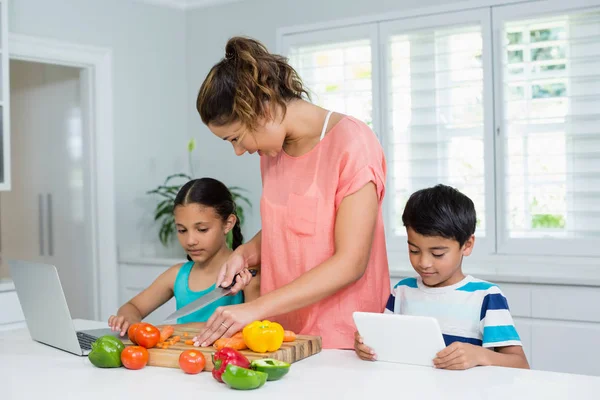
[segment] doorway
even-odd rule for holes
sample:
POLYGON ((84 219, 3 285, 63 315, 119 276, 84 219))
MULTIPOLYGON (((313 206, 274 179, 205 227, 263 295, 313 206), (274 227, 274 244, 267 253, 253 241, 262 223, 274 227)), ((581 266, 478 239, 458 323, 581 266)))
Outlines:
MULTIPOLYGON (((44 171, 37 160, 28 160, 27 165, 37 166, 37 173, 50 181, 55 178, 63 157, 78 161, 66 168, 66 181, 72 196, 83 200, 79 201, 42 191, 34 196, 35 202, 27 207, 34 218, 29 218, 30 232, 35 232, 20 243, 27 243, 30 259, 37 257, 53 257, 66 290, 69 285, 75 293, 84 292, 91 298, 92 315, 87 317, 105 321, 118 307, 118 278, 114 187, 112 82, 112 51, 106 48, 69 43, 26 35, 10 33, 8 38, 11 63, 11 69, 25 66, 48 67, 49 75, 62 85, 68 80, 73 95, 70 100, 78 98, 74 88, 79 87, 79 105, 73 102, 65 119, 69 121, 65 126, 66 140, 62 155, 46 151, 43 157, 50 157, 55 170, 44 171), (58 259, 60 246, 59 242, 74 236, 63 232, 58 225, 59 209, 66 213, 80 225, 86 225, 84 237, 76 237, 68 246, 85 255, 85 265, 77 267, 77 257, 67 256, 64 261, 58 259), (61 273, 60 263, 68 262, 69 257, 74 258, 69 272, 61 273), (49 220, 52 230, 48 234, 49 220), (67 286, 70 275, 73 280, 67 286)), ((55 146, 48 133, 49 123, 42 124, 37 121, 34 125, 46 135, 40 135, 42 145, 48 150, 55 146)), ((89 315, 89 304, 83 305, 79 311, 77 305, 70 305, 78 300, 71 300, 69 304, 74 318, 84 314, 89 315)), ((13 187, 26 184, 28 177, 23 177, 20 182, 13 178, 13 187)), ((28 123, 32 125, 34 106, 27 105, 31 110, 28 123)), ((71 295, 71 299, 78 299, 77 295, 71 295)), ((41 118, 48 118, 42 111, 41 118)), ((45 103, 58 101, 54 98, 45 103)), ((55 90, 56 81, 51 87, 55 90)))
POLYGON ((90 135, 85 129, 85 121, 90 119, 89 108, 83 103, 90 86, 82 68, 11 59, 10 69, 11 173, 14 184, 11 191, 0 193, 0 232, 3 259, 23 259, 56 265, 67 301, 73 318, 94 319, 95 315, 93 289, 94 281, 91 258, 93 242, 91 215, 90 148, 90 135))

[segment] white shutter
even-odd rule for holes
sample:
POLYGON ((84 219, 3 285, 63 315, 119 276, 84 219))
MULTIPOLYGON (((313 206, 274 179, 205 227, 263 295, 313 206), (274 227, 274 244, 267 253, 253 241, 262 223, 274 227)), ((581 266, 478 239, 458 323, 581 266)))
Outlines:
MULTIPOLYGON (((549 7, 542 3, 534 7, 507 7, 495 15, 494 24, 497 30, 499 80, 497 89, 497 119, 500 131, 498 161, 502 169, 499 196, 501 226, 499 250, 505 253, 599 255, 600 231, 600 9, 548 12, 549 7)), ((573 7, 564 3, 558 7, 573 7)))
MULTIPOLYGON (((386 221, 388 231, 399 236, 405 235, 401 217, 406 201, 414 191, 441 183, 453 186, 470 197, 475 204, 478 220, 476 234, 481 239, 493 231, 493 149, 492 98, 489 91, 492 83, 491 62, 489 51, 490 36, 483 28, 489 28, 489 10, 477 10, 441 16, 419 18, 383 24, 381 38, 386 47, 384 56, 386 97, 385 117, 391 180, 387 191, 394 196, 393 219, 386 221), (492 177, 487 180, 486 173, 492 177)), ((478 242, 478 252, 493 252, 493 240, 478 242)))
POLYGON ((377 65, 373 58, 374 45, 376 31, 373 26, 365 25, 358 27, 346 28, 288 35, 283 38, 284 47, 283 52, 289 59, 290 64, 295 68, 311 95, 312 102, 324 108, 356 117, 375 129, 375 122, 373 94, 377 73, 377 65))

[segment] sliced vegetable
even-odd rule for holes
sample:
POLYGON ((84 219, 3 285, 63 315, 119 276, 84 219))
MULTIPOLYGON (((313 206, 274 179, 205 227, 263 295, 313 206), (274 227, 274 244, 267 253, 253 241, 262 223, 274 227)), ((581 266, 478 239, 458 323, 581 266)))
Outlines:
POLYGON ((212 371, 213 377, 220 382, 223 382, 222 377, 223 373, 225 372, 228 365, 235 365, 244 368, 250 368, 250 363, 248 359, 242 354, 236 350, 231 348, 226 347, 212 354, 212 359, 214 367, 212 371))
POLYGON ((148 361, 149 355, 147 349, 141 346, 127 346, 121 353, 121 360, 124 366, 129 369, 136 370, 140 369, 145 367, 148 361))
POLYGON ((167 325, 160 330, 160 342, 164 342, 172 336, 174 332, 174 327, 170 325, 167 325))
POLYGON ((266 320, 262 321, 255 321, 245 326, 242 332, 244 340, 249 349, 255 352, 261 353, 277 351, 282 345, 284 336, 284 329, 280 324, 266 320))
POLYGON ((184 344, 185 343, 187 345, 193 345, 194 343, 194 341, 192 340, 185 340, 184 344))
POLYGON ((227 347, 232 348, 236 350, 244 350, 248 348, 243 338, 237 337, 233 337, 229 338, 221 338, 216 341, 213 346, 218 350, 227 347))
POLYGON ((267 379, 268 375, 265 373, 229 364, 222 376, 223 381, 231 388, 239 390, 251 390, 259 388, 264 385, 267 379))
POLYGON ((197 350, 185 350, 180 354, 179 361, 179 366, 185 373, 190 374, 197 374, 201 372, 204 368, 206 363, 203 353, 197 350))
POLYGON ((292 342, 296 340, 296 336, 295 332, 289 330, 285 330, 284 333, 284 337, 283 341, 286 342, 292 342))
POLYGON ((102 336, 92 343, 91 347, 92 349, 88 356, 89 361, 95 366, 101 368, 116 368, 122 366, 121 357, 121 353, 125 347, 122 341, 111 335, 106 335, 102 336))
POLYGON ((160 333, 159 329, 154 326, 150 324, 145 324, 137 329, 135 332, 135 340, 138 345, 148 349, 155 347, 160 340, 160 333))
POLYGON ((269 374, 267 380, 270 381, 278 380, 280 379, 289 372, 291 365, 288 363, 278 360, 269 358, 267 359, 263 359, 253 360, 251 363, 251 368, 254 370, 269 374))

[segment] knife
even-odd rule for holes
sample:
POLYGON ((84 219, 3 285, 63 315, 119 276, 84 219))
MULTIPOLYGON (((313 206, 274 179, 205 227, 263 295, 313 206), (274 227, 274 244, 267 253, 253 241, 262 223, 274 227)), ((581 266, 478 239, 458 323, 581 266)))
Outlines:
MULTIPOLYGON (((182 317, 190 314, 207 306, 229 294, 236 281, 239 274, 236 274, 232 283, 226 287, 217 287, 211 292, 190 303, 176 311, 167 317, 164 322, 165 324, 173 322, 182 317)), ((253 277, 257 275, 257 270, 249 270, 253 277)))

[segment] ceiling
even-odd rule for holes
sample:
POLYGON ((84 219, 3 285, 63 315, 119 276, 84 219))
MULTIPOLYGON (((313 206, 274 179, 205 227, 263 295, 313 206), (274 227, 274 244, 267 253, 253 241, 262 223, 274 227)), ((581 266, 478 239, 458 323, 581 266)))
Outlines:
POLYGON ((186 9, 199 8, 213 6, 235 2, 242 1, 244 0, 133 0, 133 1, 146 3, 181 9, 186 9))

